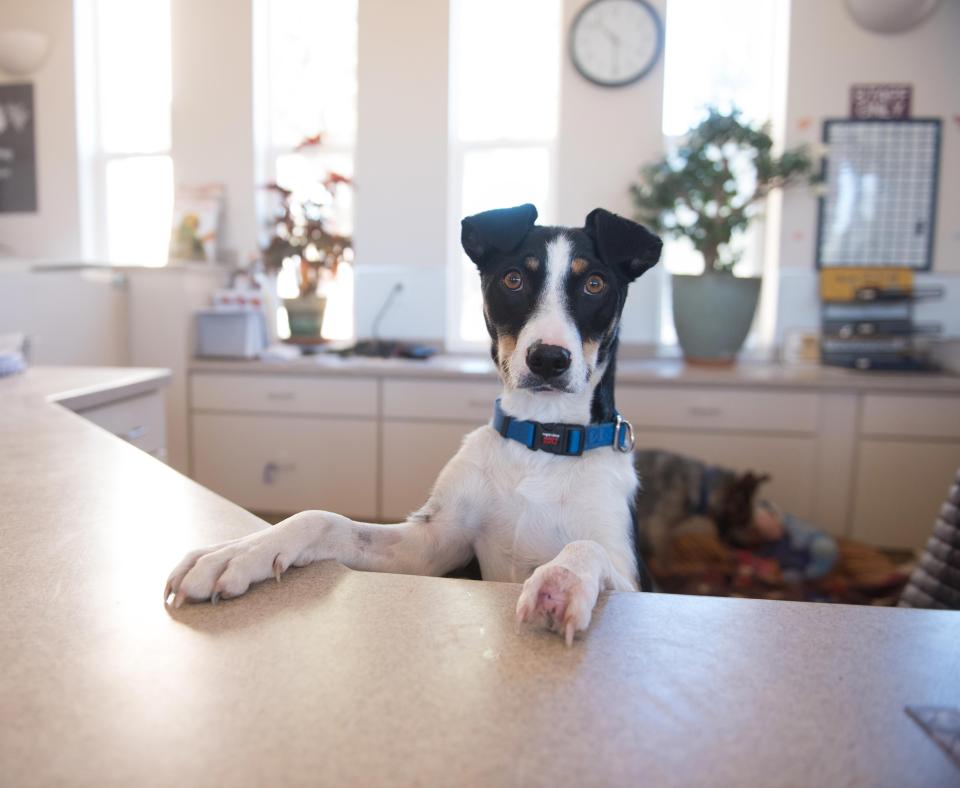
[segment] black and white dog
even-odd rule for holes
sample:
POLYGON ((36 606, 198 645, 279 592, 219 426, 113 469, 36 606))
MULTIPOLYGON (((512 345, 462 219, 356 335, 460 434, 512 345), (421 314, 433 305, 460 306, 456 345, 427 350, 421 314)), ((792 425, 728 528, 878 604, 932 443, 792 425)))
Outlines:
POLYGON ((477 558, 484 579, 524 583, 517 605, 517 620, 542 622, 572 642, 575 633, 588 627, 600 589, 635 591, 648 585, 635 546, 634 504, 638 483, 632 457, 632 427, 618 415, 614 402, 614 382, 619 323, 630 283, 659 260, 661 241, 642 226, 599 208, 590 213, 583 228, 538 227, 536 207, 528 205, 480 213, 462 220, 462 245, 481 273, 485 318, 504 388, 491 424, 471 432, 439 476, 427 503, 402 524, 364 524, 327 511, 307 511, 246 537, 189 553, 170 575, 164 595, 178 607, 186 600, 215 600, 243 594, 251 584, 321 559, 335 559, 357 570, 443 575, 477 558))

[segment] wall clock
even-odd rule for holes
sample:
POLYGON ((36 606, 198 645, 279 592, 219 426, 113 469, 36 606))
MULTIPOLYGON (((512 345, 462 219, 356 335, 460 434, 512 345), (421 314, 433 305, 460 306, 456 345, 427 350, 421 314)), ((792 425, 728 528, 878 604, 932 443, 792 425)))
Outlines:
POLYGON ((573 63, 580 74, 595 84, 608 87, 624 86, 639 80, 652 70, 660 56, 663 46, 663 24, 657 11, 645 0, 593 0, 579 11, 572 24, 570 34, 570 50, 573 63))

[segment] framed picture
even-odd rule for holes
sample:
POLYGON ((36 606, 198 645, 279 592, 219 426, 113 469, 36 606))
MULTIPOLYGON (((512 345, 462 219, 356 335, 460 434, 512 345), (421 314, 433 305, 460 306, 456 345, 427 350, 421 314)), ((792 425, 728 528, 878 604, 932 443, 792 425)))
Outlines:
POLYGON ((175 194, 169 254, 170 259, 177 260, 212 262, 218 259, 220 230, 223 208, 223 187, 216 184, 200 186, 178 186, 175 194))
POLYGON ((37 192, 33 84, 0 84, 0 213, 37 212, 37 192))
POLYGON ((908 84, 856 84, 851 87, 850 96, 850 116, 856 119, 905 119, 910 117, 912 98, 912 86, 908 84))

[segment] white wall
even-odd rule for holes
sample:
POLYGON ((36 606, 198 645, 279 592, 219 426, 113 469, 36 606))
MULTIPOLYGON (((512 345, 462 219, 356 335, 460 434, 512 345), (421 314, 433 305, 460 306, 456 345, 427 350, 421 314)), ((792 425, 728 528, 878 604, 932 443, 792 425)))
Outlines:
POLYGON ((49 365, 70 365, 117 366, 129 363, 127 320, 127 280, 124 272, 87 269, 33 271, 30 263, 0 260, 0 333, 17 332, 26 334, 30 341, 30 363, 49 365))
MULTIPOLYGON (((786 144, 819 143, 823 118, 849 116, 849 87, 855 83, 907 82, 913 85, 913 116, 942 117, 941 174, 933 269, 937 272, 960 271, 960 178, 960 125, 955 118, 960 109, 960 1, 942 0, 934 13, 914 30, 891 36, 868 32, 855 23, 840 0, 792 0, 786 133, 786 144)), ((785 193, 780 252, 780 266, 812 269, 815 259, 816 201, 810 190, 798 188, 785 193)))
POLYGON ((371 321, 394 281, 405 282, 405 289, 391 311, 391 323, 383 326, 409 337, 442 337, 444 330, 444 276, 447 253, 447 137, 449 0, 420 0, 416 3, 387 0, 360 0, 358 34, 358 128, 356 144, 355 198, 356 288, 357 335, 369 335, 371 321), (436 270, 434 278, 420 273, 424 267, 436 270), (424 285, 432 295, 424 299, 424 285))
POLYGON ((47 60, 37 73, 28 77, 15 78, 0 71, 0 82, 33 82, 34 97, 38 190, 38 211, 34 213, 0 213, 0 255, 56 259, 76 258, 80 251, 80 227, 75 108, 73 11, 71 0, 0 0, 0 30, 23 29, 47 33, 51 40, 51 49, 47 60))
POLYGON ((255 185, 253 113, 253 0, 171 0, 172 71, 172 149, 176 183, 188 186, 219 182, 225 189, 225 223, 221 231, 221 257, 244 265, 257 251, 257 220, 255 210, 255 185))

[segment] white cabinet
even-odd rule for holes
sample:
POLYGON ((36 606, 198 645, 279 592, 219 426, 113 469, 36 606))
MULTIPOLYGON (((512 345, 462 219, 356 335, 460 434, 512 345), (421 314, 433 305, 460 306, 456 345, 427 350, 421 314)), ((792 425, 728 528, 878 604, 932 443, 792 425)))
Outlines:
POLYGON ((382 499, 381 516, 386 520, 401 519, 424 503, 439 473, 459 448, 466 434, 489 421, 492 415, 494 401, 501 391, 499 384, 483 381, 385 380, 383 384, 383 412, 381 461, 382 499))
POLYGON ((165 402, 162 390, 152 392, 77 411, 82 416, 97 425, 160 459, 164 459, 166 446, 165 419, 165 402))
POLYGON ((360 519, 377 517, 377 426, 375 421, 347 418, 272 416, 206 412, 193 414, 192 442, 194 479, 245 508, 262 513, 291 513, 306 509, 325 509, 360 519))
MULTIPOLYGON (((761 493, 789 511, 833 533, 888 547, 919 547, 925 542, 951 479, 960 462, 960 398, 956 394, 863 389, 855 386, 822 390, 806 382, 801 387, 753 385, 748 380, 716 383, 664 381, 622 382, 617 389, 617 406, 635 427, 638 447, 668 449, 732 469, 768 473, 772 477, 761 493)), ((398 521, 423 504, 443 467, 455 454, 467 433, 490 421, 499 383, 453 372, 449 377, 412 377, 410 367, 397 372, 386 366, 376 371, 346 374, 330 369, 315 372, 196 370, 191 378, 193 474, 198 481, 253 511, 283 514, 309 508, 329 509, 360 519, 398 521)))
POLYGON ((921 548, 930 536, 937 513, 960 464, 960 398, 938 396, 910 396, 867 394, 863 398, 854 480, 851 534, 854 538, 884 546, 921 548))
POLYGON ((244 507, 258 512, 285 514, 307 509, 325 509, 360 519, 378 518, 378 383, 375 379, 294 374, 241 374, 237 373, 194 373, 191 382, 192 424, 191 444, 192 474, 197 481, 244 507))
POLYGON ((381 460, 382 496, 382 518, 392 521, 401 520, 421 506, 426 500, 439 473, 459 448, 465 435, 480 425, 473 423, 418 423, 403 421, 385 421, 383 425, 383 440, 381 460))

